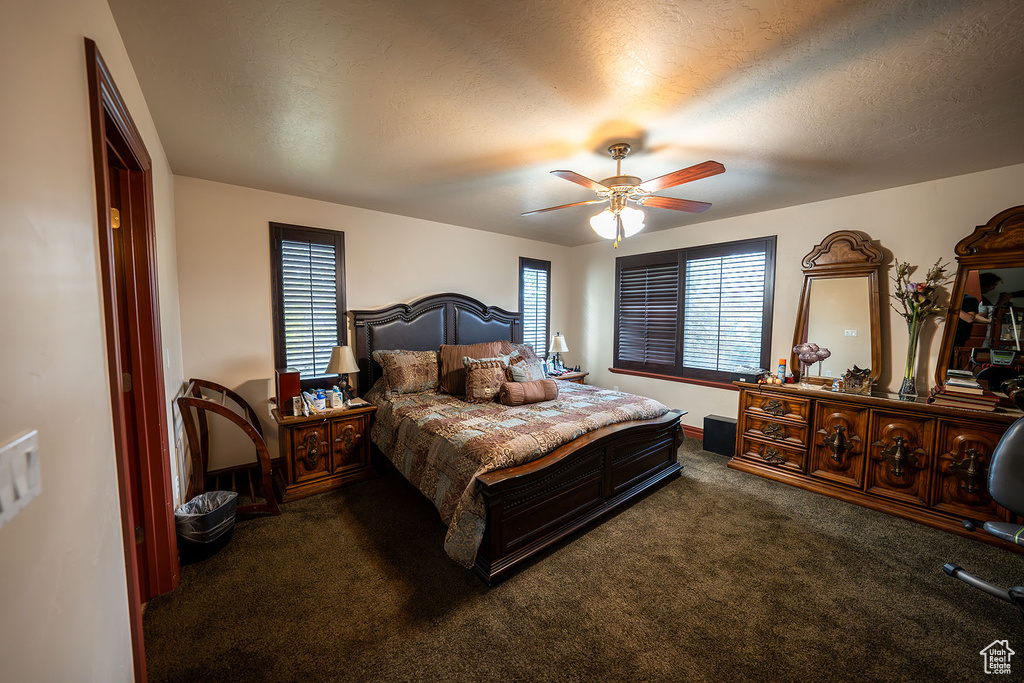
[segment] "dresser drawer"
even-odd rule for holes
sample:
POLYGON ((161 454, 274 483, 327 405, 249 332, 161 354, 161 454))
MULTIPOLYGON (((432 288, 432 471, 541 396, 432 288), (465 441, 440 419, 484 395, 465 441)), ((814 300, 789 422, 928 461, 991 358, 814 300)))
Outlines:
POLYGON ((765 465, 780 469, 803 473, 806 454, 806 449, 786 445, 781 442, 774 442, 752 439, 744 437, 741 441, 741 449, 737 457, 761 465, 765 465))
POLYGON ((368 444, 364 441, 369 429, 365 429, 366 416, 360 416, 345 420, 336 419, 331 423, 332 443, 332 471, 336 473, 364 467, 369 464, 368 444))
POLYGON ((942 420, 939 424, 937 439, 936 455, 937 459, 932 501, 932 508, 958 516, 978 520, 1009 521, 1013 516, 992 499, 987 488, 988 471, 991 463, 991 456, 1004 431, 997 427, 968 422, 942 420))
POLYGON ((772 418, 749 414, 744 419, 745 428, 744 435, 759 439, 766 439, 788 445, 803 447, 807 446, 807 438, 808 426, 783 421, 773 417, 772 418))
POLYGON ((293 481, 300 483, 321 478, 330 474, 331 461, 330 424, 325 421, 295 428, 292 435, 293 443, 290 466, 293 481))
POLYGON ((929 502, 934 456, 932 449, 934 445, 935 420, 905 413, 871 410, 870 415, 869 440, 865 487, 869 493, 916 506, 927 506, 929 502))
POLYGON ((869 412, 868 407, 818 400, 815 409, 814 430, 810 436, 812 443, 809 456, 808 470, 811 475, 842 485, 862 488, 864 478, 869 412))
POLYGON ((743 391, 742 395, 744 404, 741 409, 752 416, 787 420, 799 422, 806 425, 809 421, 810 405, 810 400, 769 393, 760 393, 752 391, 743 391))

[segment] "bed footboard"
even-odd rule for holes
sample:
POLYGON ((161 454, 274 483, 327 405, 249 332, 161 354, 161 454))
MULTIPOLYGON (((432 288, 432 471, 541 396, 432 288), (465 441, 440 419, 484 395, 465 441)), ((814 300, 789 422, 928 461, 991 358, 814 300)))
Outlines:
POLYGON ((517 566, 602 516, 626 504, 660 482, 679 473, 681 466, 675 457, 683 437, 680 421, 683 411, 673 410, 653 420, 627 422, 601 428, 559 448, 539 460, 479 476, 477 481, 486 504, 487 525, 474 569, 490 586, 504 578, 517 566))

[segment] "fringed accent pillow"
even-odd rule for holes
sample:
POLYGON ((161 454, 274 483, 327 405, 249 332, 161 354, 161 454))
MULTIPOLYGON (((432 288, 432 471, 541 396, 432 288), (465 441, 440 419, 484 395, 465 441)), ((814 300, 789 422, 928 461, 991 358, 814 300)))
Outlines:
POLYGON ((441 392, 456 395, 465 394, 466 370, 463 361, 463 357, 478 358, 492 358, 502 353, 500 341, 466 345, 452 345, 442 344, 438 352, 439 360, 439 384, 441 392))
POLYGON ((466 370, 466 401, 472 403, 482 403, 494 401, 502 385, 506 380, 506 362, 500 358, 474 359, 467 357, 463 359, 466 370))

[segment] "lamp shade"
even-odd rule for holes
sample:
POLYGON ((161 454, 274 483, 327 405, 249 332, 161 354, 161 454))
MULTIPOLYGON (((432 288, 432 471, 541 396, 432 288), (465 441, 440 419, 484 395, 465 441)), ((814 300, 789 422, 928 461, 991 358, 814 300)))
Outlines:
POLYGON ((350 346, 337 346, 333 347, 331 357, 326 370, 326 374, 348 374, 358 372, 359 370, 354 354, 350 346))
POLYGON ((549 351, 552 352, 561 353, 568 352, 569 350, 566 344, 564 336, 560 333, 556 333, 553 337, 549 351))

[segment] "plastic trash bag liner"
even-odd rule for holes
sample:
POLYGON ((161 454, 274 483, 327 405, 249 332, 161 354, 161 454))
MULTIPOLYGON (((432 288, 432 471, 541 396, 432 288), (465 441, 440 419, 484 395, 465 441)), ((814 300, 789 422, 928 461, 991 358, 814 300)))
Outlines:
POLYGON ((238 493, 230 491, 210 491, 198 495, 174 510, 177 534, 187 540, 198 543, 212 543, 232 529, 234 525, 238 493))

